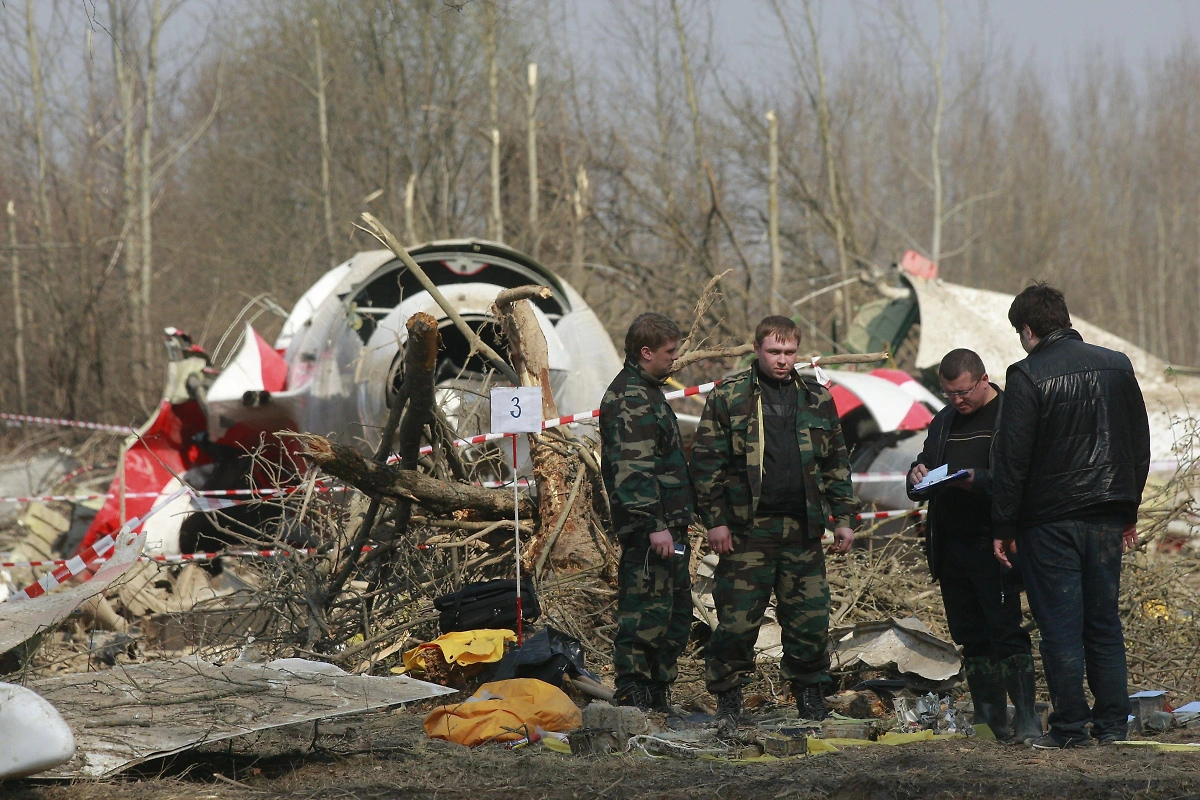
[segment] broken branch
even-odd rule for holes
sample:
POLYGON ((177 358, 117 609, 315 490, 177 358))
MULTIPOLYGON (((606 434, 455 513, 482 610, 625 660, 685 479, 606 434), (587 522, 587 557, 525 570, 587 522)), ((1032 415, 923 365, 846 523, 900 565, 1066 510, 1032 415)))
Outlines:
MULTIPOLYGON (((335 443, 321 436, 310 434, 299 434, 295 437, 304 445, 305 451, 301 455, 310 460, 330 475, 351 484, 366 494, 419 503, 422 507, 436 514, 446 514, 465 509, 471 509, 497 516, 504 516, 513 514, 513 496, 507 491, 456 483, 447 483, 414 470, 404 470, 394 466, 369 461, 353 448, 335 443)), ((521 500, 522 515, 532 515, 533 509, 527 500, 521 500)))
POLYGON ((447 315, 456 327, 472 345, 475 350, 485 356, 492 365, 514 385, 519 385, 519 380, 515 371, 497 352, 485 343, 465 321, 458 312, 394 236, 370 213, 364 212, 362 217, 369 227, 369 232, 395 254, 447 315))

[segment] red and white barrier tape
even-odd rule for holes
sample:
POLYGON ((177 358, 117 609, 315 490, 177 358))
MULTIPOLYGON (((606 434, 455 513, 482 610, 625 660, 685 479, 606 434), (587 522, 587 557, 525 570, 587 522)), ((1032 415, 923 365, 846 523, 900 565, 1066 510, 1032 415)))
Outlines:
MULTIPOLYGON (((265 558, 290 555, 294 553, 312 555, 319 551, 315 548, 298 548, 294 549, 247 550, 146 556, 140 556, 137 560, 141 562, 171 563, 184 563, 211 560, 222 557, 261 557, 265 558)), ((65 566, 75 559, 55 559, 40 561, 18 562, 0 562, 0 568, 29 568, 65 566)), ((106 562, 108 557, 102 555, 85 559, 88 565, 106 562)), ((112 548, 111 537, 107 535, 99 541, 107 540, 102 549, 103 554, 112 548)), ((363 552, 371 550, 372 546, 364 546, 363 552)))
MULTIPOLYGON (((185 490, 194 497, 267 497, 292 494, 305 491, 305 486, 294 486, 276 489, 185 490)), ((49 502, 77 502, 98 499, 117 499, 121 496, 117 493, 23 496, 0 497, 0 503, 49 502)), ((128 492, 124 495, 126 499, 158 498, 162 492, 128 492)), ((314 491, 327 493, 349 491, 351 487, 339 486, 317 486, 314 491)), ((511 485, 507 483, 499 485, 511 485)))
POLYGON ((135 433, 135 429, 129 426, 124 426, 101 423, 35 416, 0 412, 0 420, 6 421, 12 426, 17 426, 28 423, 45 426, 62 427, 71 427, 92 430, 106 431, 125 434, 135 433))
MULTIPOLYGON (((0 568, 34 568, 55 567, 60 568, 51 575, 56 575, 63 570, 67 570, 66 577, 56 581, 55 585, 82 571, 85 566, 106 562, 105 554, 113 547, 113 538, 107 534, 82 553, 70 559, 60 559, 19 562, 0 562, 0 568)), ((241 558, 267 558, 297 554, 313 555, 319 552, 317 548, 297 548, 293 549, 244 550, 147 556, 140 556, 137 561, 173 564, 212 560, 218 558, 236 557, 241 558)), ((855 516, 858 521, 872 521, 906 517, 918 517, 926 515, 926 509, 902 509, 898 510, 862 513, 855 516)), ((131 530, 146 519, 132 521, 126 525, 131 530)), ((418 544, 416 549, 423 550, 429 549, 428 545, 418 544)), ((363 552, 368 552, 374 548, 368 545, 363 547, 363 552)))
MULTIPOLYGON (((593 409, 588 411, 571 414, 543 421, 540 426, 544 430, 584 421, 598 417, 600 413, 600 409, 593 409)), ((716 381, 682 389, 664 393, 664 398, 668 400, 689 396, 705 394, 713 390, 722 381, 716 381)), ((464 447, 513 436, 519 434, 493 433, 487 433, 464 439, 457 439, 453 442, 456 447, 464 447)), ((420 454, 424 455, 432 452, 432 446, 427 446, 420 449, 420 454)), ((394 455, 389 460, 389 464, 399 457, 394 455)))
MULTIPOLYGON (((71 559, 64 560, 56 565, 56 569, 40 577, 36 582, 13 594, 5 602, 10 602, 35 598, 44 594, 85 571, 89 564, 99 561, 115 546, 115 538, 109 534, 100 538, 71 559)), ((188 491, 186 487, 179 490, 156 505, 143 517, 130 520, 123 525, 117 535, 129 533, 188 491)))

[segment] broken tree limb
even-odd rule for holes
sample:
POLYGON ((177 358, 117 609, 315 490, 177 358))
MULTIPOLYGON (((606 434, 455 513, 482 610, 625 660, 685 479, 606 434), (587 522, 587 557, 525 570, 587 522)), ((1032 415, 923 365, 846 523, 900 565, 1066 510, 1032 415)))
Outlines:
POLYGON ((536 285, 523 285, 501 291, 497 296, 495 302, 497 305, 506 304, 511 304, 523 299, 529 299, 536 298, 547 299, 551 298, 553 293, 548 287, 536 285))
POLYGON ((585 470, 578 469, 571 489, 566 502, 544 547, 537 560, 535 568, 535 581, 539 579, 546 562, 558 538, 569 515, 574 507, 581 485, 585 476, 585 470))
POLYGON ((730 347, 713 349, 692 351, 676 359, 670 370, 673 374, 698 361, 717 358, 729 358, 742 356, 753 352, 754 347, 751 343, 730 347))
MULTIPOLYGON (((728 347, 690 352, 676 360, 671 368, 673 374, 698 361, 709 359, 738 357, 754 352, 753 343, 728 347)), ((891 354, 887 350, 882 352, 861 354, 840 354, 816 357, 816 363, 820 366, 826 366, 883 362, 891 358, 891 354)), ((797 364, 802 368, 806 366, 807 359, 800 359, 797 364)))
POLYGON ((680 358, 684 357, 693 349, 703 343, 704 339, 699 337, 701 325, 707 313, 721 293, 715 289, 721 280, 732 273, 733 269, 728 269, 723 272, 714 276, 707 282, 700 295, 695 306, 692 324, 686 337, 679 347, 680 358))
POLYGON ((413 470, 417 465, 424 426, 433 419, 434 399, 434 377, 440 340, 437 321, 429 314, 417 311, 406 323, 407 336, 404 355, 405 366, 404 383, 407 406, 398 430, 398 446, 402 469, 413 470))
MULTIPOLYGON (((551 563, 587 567, 605 562, 605 554, 595 544, 590 532, 598 525, 589 512, 592 504, 590 483, 573 492, 567 490, 575 474, 586 469, 580 457, 557 443, 569 437, 569 431, 562 431, 559 436, 530 435, 530 452, 534 476, 538 489, 539 516, 542 524, 523 550, 522 567, 537 572, 537 566, 550 559, 551 563), (570 496, 579 495, 579 502, 563 502, 570 496), (560 547, 557 559, 549 550, 560 547), (556 520, 554 531, 550 530, 551 520, 556 520)), ((541 387, 543 419, 559 416, 549 379, 548 350, 546 340, 528 299, 515 299, 524 287, 501 292, 492 308, 508 343, 508 351, 523 386, 541 387)))
MULTIPOLYGON (((434 378, 440 341, 437 320, 425 312, 416 312, 405 323, 407 335, 404 351, 404 378, 402 387, 406 405, 398 430, 398 444, 401 471, 416 471, 420 457, 421 439, 427 423, 432 422, 435 405, 434 378)), ((394 524, 379 539, 380 548, 375 555, 380 560, 380 567, 370 586, 372 591, 390 580, 395 551, 395 540, 407 533, 412 504, 409 499, 398 500, 394 524)))
MULTIPOLYGON (((506 516, 513 514, 513 497, 507 490, 486 488, 465 484, 445 482, 413 470, 403 470, 397 467, 368 460, 352 447, 335 443, 321 436, 310 434, 299 434, 295 437, 304 445, 305 451, 301 455, 320 467, 328 474, 348 483, 366 494, 417 503, 432 513, 446 515, 458 510, 469 509, 496 516, 506 516)), ((531 515, 533 510, 526 499, 521 501, 522 515, 531 515)))
POLYGON ((389 231, 371 213, 363 212, 362 217, 368 226, 368 231, 396 255, 441 308, 476 351, 485 356, 492 365, 514 385, 520 384, 516 373, 504 359, 475 333, 427 275, 389 231))
MULTIPOLYGON (((885 350, 881 352, 860 354, 848 353, 825 356, 815 356, 810 360, 815 360, 816 364, 820 366, 873 363, 886 361, 891 358, 890 352, 885 350)), ((800 363, 802 365, 811 359, 802 359, 800 363)))
POLYGON ((559 415, 549 382, 548 349, 545 338, 531 305, 522 295, 522 290, 533 287, 518 287, 514 290, 505 290, 498 295, 492 309, 508 342, 509 355, 518 377, 519 385, 542 387, 542 419, 552 419, 559 415))

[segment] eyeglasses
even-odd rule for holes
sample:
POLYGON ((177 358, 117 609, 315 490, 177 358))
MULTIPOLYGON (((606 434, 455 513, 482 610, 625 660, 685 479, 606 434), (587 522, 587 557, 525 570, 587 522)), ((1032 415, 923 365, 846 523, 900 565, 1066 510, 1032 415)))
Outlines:
POLYGON ((947 400, 951 400, 957 398, 966 398, 974 392, 982 382, 982 376, 970 389, 955 391, 944 391, 940 392, 941 396, 947 400))

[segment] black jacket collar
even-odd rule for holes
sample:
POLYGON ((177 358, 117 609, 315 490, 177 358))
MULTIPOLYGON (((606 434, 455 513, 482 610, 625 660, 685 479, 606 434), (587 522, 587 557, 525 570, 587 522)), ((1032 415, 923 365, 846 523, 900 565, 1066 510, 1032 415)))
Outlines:
POLYGON ((1030 351, 1029 355, 1035 354, 1055 343, 1068 339, 1083 341, 1082 337, 1074 328, 1063 328, 1052 332, 1045 337, 1041 338, 1037 345, 1030 351))

